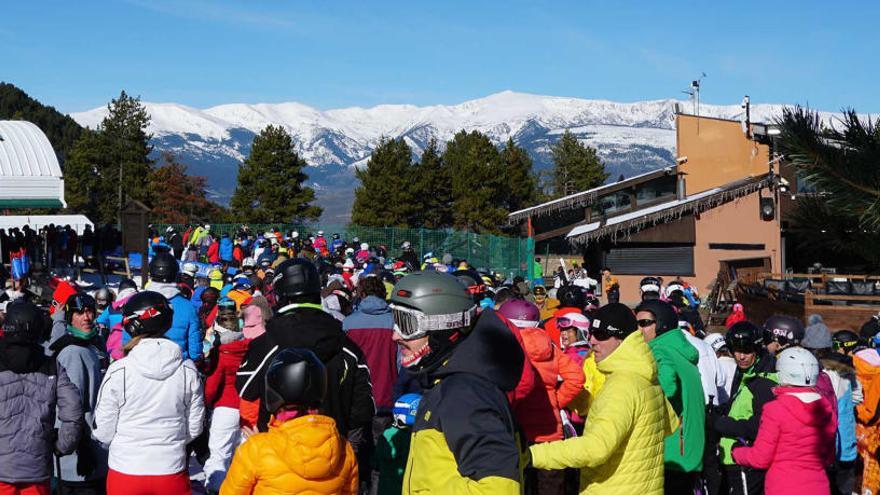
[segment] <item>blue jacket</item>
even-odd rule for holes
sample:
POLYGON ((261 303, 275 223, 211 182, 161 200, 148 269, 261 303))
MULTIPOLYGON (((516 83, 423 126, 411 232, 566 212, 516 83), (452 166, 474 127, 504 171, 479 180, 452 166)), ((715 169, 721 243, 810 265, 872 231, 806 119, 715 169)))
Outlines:
POLYGON ((111 329, 117 324, 121 324, 123 317, 121 311, 112 307, 110 304, 96 319, 96 323, 105 327, 111 329))
POLYGON ((366 328, 375 329, 380 328, 393 329, 393 318, 388 304, 383 300, 375 296, 368 296, 362 300, 355 311, 345 318, 343 322, 343 330, 348 331, 354 329, 366 328))
POLYGON ((191 302, 197 313, 203 303, 201 297, 203 293, 207 286, 197 286, 192 297, 191 302))
POLYGON ((233 248, 234 246, 232 240, 227 236, 225 236, 220 239, 219 252, 220 259, 224 261, 233 261, 233 248))
MULTIPOLYGON (((147 286, 147 290, 159 292, 169 299, 172 306, 173 313, 172 327, 165 333, 165 337, 181 346, 183 359, 197 360, 202 357, 202 340, 198 315, 191 302, 182 296, 174 284, 152 282, 147 286)), ((123 332, 123 345, 132 339, 127 332, 123 332)))

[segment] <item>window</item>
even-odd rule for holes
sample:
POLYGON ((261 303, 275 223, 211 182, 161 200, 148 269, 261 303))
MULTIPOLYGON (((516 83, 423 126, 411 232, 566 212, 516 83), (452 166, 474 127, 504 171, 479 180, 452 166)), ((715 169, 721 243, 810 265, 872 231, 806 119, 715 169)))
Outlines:
POLYGON ((677 189, 677 177, 674 175, 667 175, 641 184, 637 186, 636 201, 639 206, 650 203, 659 202, 663 200, 672 200, 676 197, 677 189))
POLYGON ((602 216, 603 212, 608 216, 612 216, 630 210, 632 203, 629 191, 621 191, 601 197, 593 207, 593 219, 597 220, 602 216))
POLYGON ((636 247, 618 247, 612 248, 605 254, 605 265, 609 267, 614 274, 627 275, 671 275, 694 276, 694 261, 693 246, 636 247))

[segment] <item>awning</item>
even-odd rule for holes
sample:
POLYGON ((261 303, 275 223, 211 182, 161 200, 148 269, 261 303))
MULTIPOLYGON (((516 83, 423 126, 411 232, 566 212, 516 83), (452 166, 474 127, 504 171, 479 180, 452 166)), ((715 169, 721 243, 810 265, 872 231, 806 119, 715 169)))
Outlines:
POLYGON ((64 185, 62 173, 57 157, 47 137, 35 124, 25 121, 0 121, 0 208, 7 209, 30 208, 58 208, 66 206, 64 199, 64 185))
POLYGON ((7 209, 19 209, 42 208, 64 208, 66 205, 57 199, 6 199, 0 198, 0 210, 7 209))

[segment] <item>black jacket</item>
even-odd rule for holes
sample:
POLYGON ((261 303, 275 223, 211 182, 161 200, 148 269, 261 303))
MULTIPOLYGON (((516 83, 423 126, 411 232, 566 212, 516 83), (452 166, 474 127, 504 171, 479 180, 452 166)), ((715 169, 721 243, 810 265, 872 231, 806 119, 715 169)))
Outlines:
MULTIPOLYGON (((341 434, 346 435, 349 430, 370 424, 375 413, 369 370, 361 350, 343 333, 341 323, 326 312, 317 309, 300 307, 276 314, 266 325, 266 333, 250 342, 248 349, 237 374, 236 388, 243 399, 251 401, 262 399, 265 385, 265 372, 274 355, 286 348, 306 348, 315 353, 327 367, 328 387, 322 411, 334 419, 341 434)), ((258 425, 261 431, 267 430, 268 413, 261 407, 258 425)))

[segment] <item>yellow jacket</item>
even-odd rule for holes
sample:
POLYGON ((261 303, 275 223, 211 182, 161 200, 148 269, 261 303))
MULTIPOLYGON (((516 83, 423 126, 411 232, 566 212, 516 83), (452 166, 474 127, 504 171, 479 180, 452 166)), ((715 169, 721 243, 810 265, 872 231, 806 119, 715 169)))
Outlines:
POLYGON ((636 331, 629 335, 613 353, 596 365, 605 378, 605 382, 590 408, 582 436, 566 440, 535 445, 530 448, 533 467, 544 469, 581 468, 580 494, 659 495, 663 493, 664 460, 663 456, 664 438, 678 427, 678 421, 672 408, 665 399, 657 378, 657 365, 640 331, 636 331))
POLYGON ((272 423, 269 432, 253 435, 238 448, 220 491, 220 495, 274 495, 300 493, 333 495, 337 494, 356 495, 358 487, 358 468, 353 449, 346 439, 339 436, 334 419, 321 415, 306 415, 281 423, 272 423))
POLYGON ((595 359, 595 354, 591 353, 583 362, 583 369, 585 380, 583 388, 585 392, 581 393, 573 400, 569 404, 568 408, 575 411, 579 415, 584 418, 588 417, 589 410, 595 398, 599 393, 605 382, 606 377, 599 369, 595 359))

